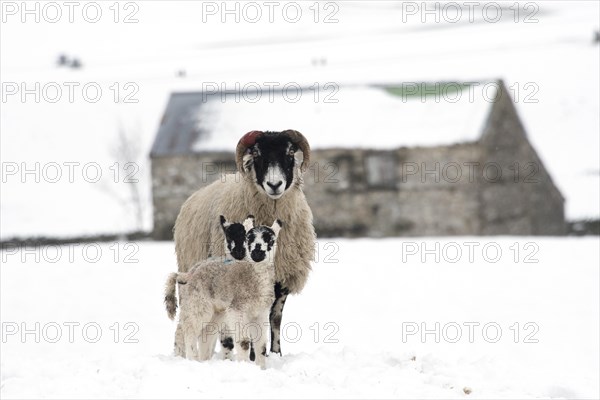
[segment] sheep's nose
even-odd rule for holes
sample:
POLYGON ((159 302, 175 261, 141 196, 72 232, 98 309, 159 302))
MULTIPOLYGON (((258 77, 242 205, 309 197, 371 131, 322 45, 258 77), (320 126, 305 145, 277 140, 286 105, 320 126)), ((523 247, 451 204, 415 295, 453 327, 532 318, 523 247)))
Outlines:
POLYGON ((240 248, 235 247, 235 248, 231 250, 231 253, 232 257, 238 260, 242 260, 245 256, 246 255, 246 251, 244 247, 240 248))
POLYGON ((271 189, 276 190, 281 186, 283 182, 280 180, 274 184, 269 182, 267 182, 267 184, 271 189))
POLYGON ((264 260, 266 257, 266 252, 263 251, 258 248, 254 249, 256 250, 252 250, 251 255, 252 260, 256 262, 260 262, 264 260))

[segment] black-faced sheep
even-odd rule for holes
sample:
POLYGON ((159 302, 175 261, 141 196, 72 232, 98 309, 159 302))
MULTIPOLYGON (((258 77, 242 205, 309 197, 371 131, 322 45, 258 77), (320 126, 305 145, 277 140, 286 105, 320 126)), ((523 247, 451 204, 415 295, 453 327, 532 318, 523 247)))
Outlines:
MULTIPOLYGON (((312 223, 312 214, 302 190, 302 175, 308 167, 310 159, 310 147, 305 137, 297 131, 288 130, 281 132, 268 132, 252 131, 242 137, 236 148, 236 161, 239 171, 235 174, 225 175, 223 179, 197 191, 183 204, 174 227, 174 235, 179 272, 186 272, 195 264, 212 256, 222 256, 226 250, 223 246, 223 233, 217 222, 219 215, 226 215, 233 220, 242 220, 247 214, 254 214, 257 224, 268 224, 277 219, 285 221, 286 227, 279 238, 278 250, 275 256, 275 281, 274 290, 275 300, 270 311, 271 343, 270 351, 281 354, 280 341, 280 330, 283 308, 288 294, 301 292, 311 269, 311 261, 314 257, 315 232, 312 223)), ((179 326, 175 338, 175 354, 183 356, 182 333, 179 326)))
POLYGON ((235 346, 238 360, 247 360, 254 361, 263 368, 265 367, 266 348, 270 309, 274 300, 273 286, 275 273, 273 264, 277 237, 282 225, 281 221, 276 220, 271 227, 263 226, 253 227, 253 218, 248 218, 244 224, 228 224, 221 215, 221 222, 227 242, 234 245, 228 248, 231 253, 240 244, 236 237, 230 237, 229 233, 239 234, 241 229, 244 233, 243 251, 244 259, 205 260, 192 267, 188 273, 173 273, 168 278, 165 291, 165 303, 168 315, 172 320, 175 316, 177 307, 176 285, 179 284, 180 323, 184 338, 185 358, 201 361, 211 359, 216 339, 215 333, 219 333, 226 357, 230 359, 235 346), (246 235, 245 229, 249 229, 246 235))

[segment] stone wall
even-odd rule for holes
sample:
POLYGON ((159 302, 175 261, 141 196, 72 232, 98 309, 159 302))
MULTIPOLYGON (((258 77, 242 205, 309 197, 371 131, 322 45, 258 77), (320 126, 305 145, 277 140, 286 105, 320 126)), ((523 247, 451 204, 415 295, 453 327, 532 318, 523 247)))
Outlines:
POLYGON ((484 174, 480 187, 480 196, 481 210, 480 217, 482 234, 496 235, 500 234, 523 235, 561 235, 566 233, 566 225, 564 217, 564 198, 556 187, 541 160, 527 138, 526 133, 507 90, 503 88, 493 105, 480 140, 483 158, 488 167, 488 174, 484 174))
MULTIPOLYGON (((518 137, 510 138, 497 129, 478 142, 447 146, 404 148, 389 150, 335 149, 316 150, 312 152, 311 165, 304 177, 306 196, 313 211, 315 228, 320 237, 340 236, 355 237, 476 235, 514 234, 519 235, 551 235, 564 233, 563 200, 528 141, 518 137), (517 180, 513 168, 519 163, 517 180), (496 143, 505 139, 506 143, 496 143)), ((196 190, 220 178, 221 174, 235 172, 234 154, 226 152, 152 158, 154 214, 154 238, 170 240, 175 219, 183 202, 196 190)))
POLYGON ((220 178, 222 173, 233 173, 236 169, 233 154, 226 152, 218 153, 184 155, 157 157, 152 158, 152 182, 153 204, 153 218, 154 222, 153 237, 162 240, 171 239, 173 227, 181 206, 189 196, 199 189, 211 183, 220 178))
POLYGON ((371 237, 437 235, 462 235, 477 234, 479 230, 477 215, 478 205, 477 191, 478 187, 475 178, 469 179, 464 163, 479 159, 480 148, 475 143, 462 145, 418 148, 403 148, 386 151, 331 149, 314 151, 311 160, 312 165, 305 177, 305 192, 313 211, 315 228, 321 236, 366 236, 371 237), (377 164, 381 166, 383 176, 379 177, 376 172, 377 164))

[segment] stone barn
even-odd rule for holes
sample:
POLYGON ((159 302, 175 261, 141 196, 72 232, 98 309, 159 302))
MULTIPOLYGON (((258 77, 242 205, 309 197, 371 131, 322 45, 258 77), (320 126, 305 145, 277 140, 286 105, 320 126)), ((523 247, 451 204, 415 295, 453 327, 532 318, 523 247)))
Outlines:
POLYGON ((154 237, 170 240, 175 219, 183 202, 196 190, 220 178, 221 174, 235 172, 234 149, 240 137, 248 131, 296 129, 306 136, 312 147, 311 165, 304 178, 306 195, 314 215, 314 225, 319 236, 373 237, 439 235, 559 235, 565 233, 564 200, 528 139, 508 91, 502 81, 474 83, 428 83, 418 84, 305 87, 294 86, 292 90, 257 89, 250 91, 175 93, 171 95, 151 152, 154 214, 154 237))

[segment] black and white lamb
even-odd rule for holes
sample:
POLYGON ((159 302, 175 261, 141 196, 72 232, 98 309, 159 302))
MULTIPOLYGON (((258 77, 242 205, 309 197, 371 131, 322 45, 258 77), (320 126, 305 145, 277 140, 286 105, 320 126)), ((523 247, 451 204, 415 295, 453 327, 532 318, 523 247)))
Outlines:
POLYGON ((185 358, 202 361, 210 359, 213 353, 218 332, 227 358, 231 360, 233 348, 237 353, 237 359, 255 361, 261 368, 265 368, 266 348, 270 309, 274 300, 273 288, 275 277, 274 264, 273 264, 277 238, 282 225, 281 221, 276 220, 271 227, 263 226, 254 227, 254 218, 250 217, 243 223, 229 223, 221 216, 221 225, 225 234, 226 248, 234 258, 212 259, 201 262, 194 266, 186 273, 173 273, 168 278, 165 291, 165 304, 169 318, 174 319, 177 307, 176 287, 179 283, 180 326, 183 332, 185 358))
MULTIPOLYGON (((275 299, 270 311, 271 345, 270 351, 281 354, 280 341, 280 330, 283 308, 288 294, 298 294, 305 285, 314 255, 315 234, 312 222, 313 217, 302 189, 302 175, 308 167, 310 159, 310 145, 302 134, 292 129, 281 132, 271 132, 251 131, 241 138, 236 149, 236 161, 239 173, 228 175, 191 195, 182 206, 174 227, 174 236, 179 272, 186 272, 195 264, 212 256, 223 256, 226 250, 223 246, 223 233, 217 222, 219 215, 226 215, 233 220, 241 220, 249 214, 255 215, 257 224, 268 224, 277 219, 285 221, 286 226, 278 240, 279 244, 275 259, 275 280, 274 291, 275 299)), ((175 355, 183 355, 183 336, 179 326, 175 338, 175 355)))

